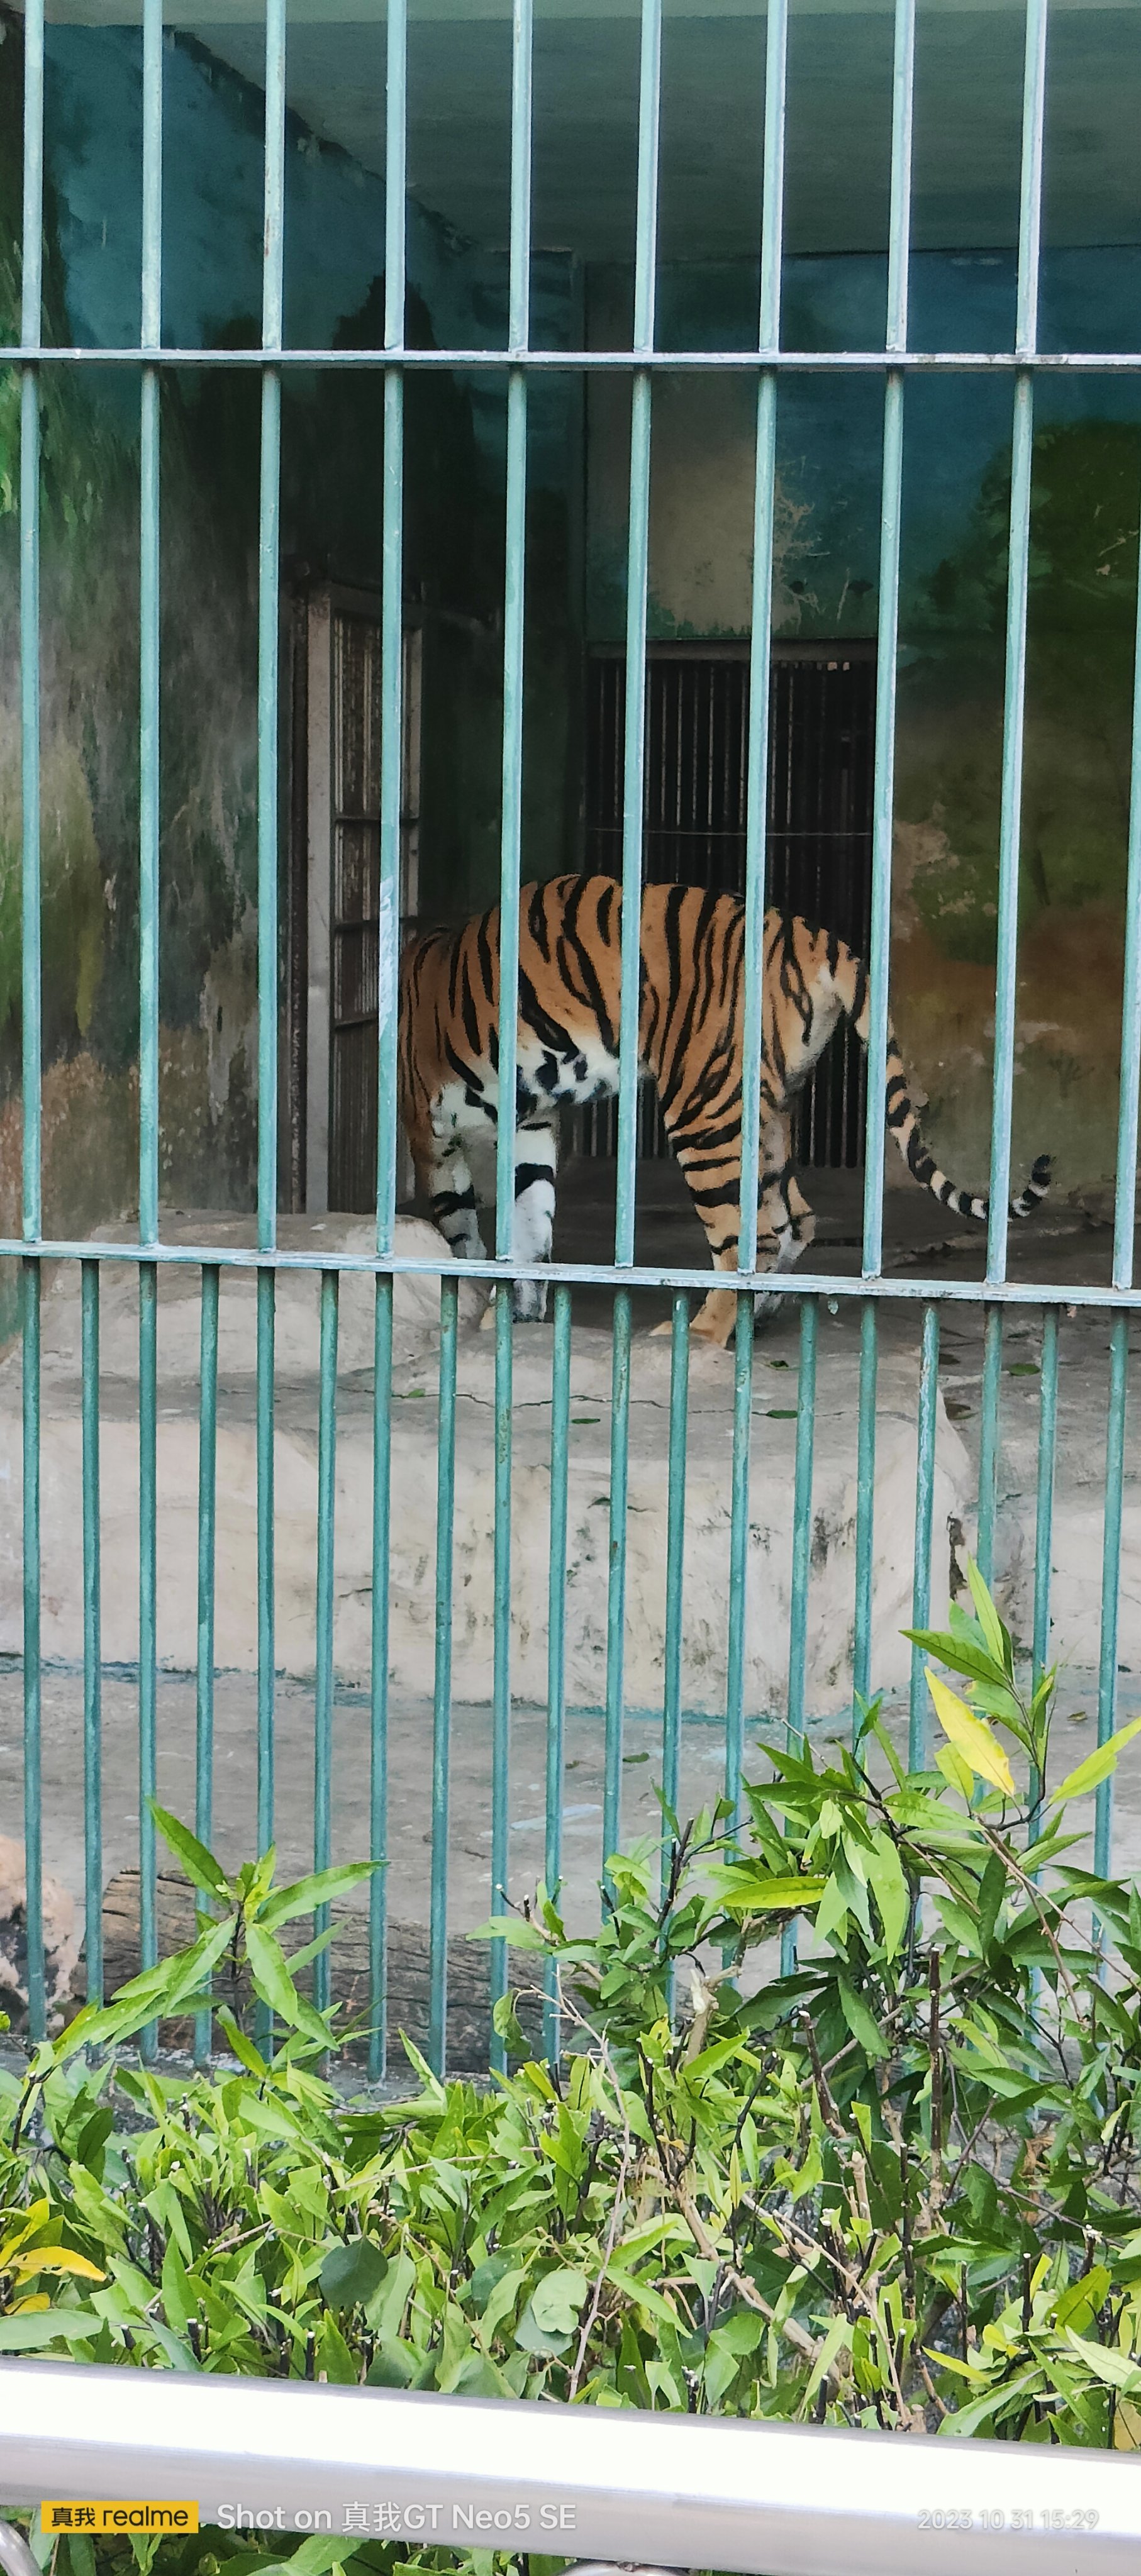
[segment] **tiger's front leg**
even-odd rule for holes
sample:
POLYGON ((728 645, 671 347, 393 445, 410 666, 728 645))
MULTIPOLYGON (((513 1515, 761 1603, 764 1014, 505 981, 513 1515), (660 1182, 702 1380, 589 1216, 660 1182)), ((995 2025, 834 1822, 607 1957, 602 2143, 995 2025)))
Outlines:
MULTIPOLYGON (((520 1265, 549 1262, 552 1248, 558 1140, 554 1123, 540 1122, 517 1127, 515 1142, 513 1257, 520 1265)), ((542 1320, 546 1313, 547 1285, 545 1281, 515 1281, 513 1288, 513 1311, 517 1321, 542 1320)))

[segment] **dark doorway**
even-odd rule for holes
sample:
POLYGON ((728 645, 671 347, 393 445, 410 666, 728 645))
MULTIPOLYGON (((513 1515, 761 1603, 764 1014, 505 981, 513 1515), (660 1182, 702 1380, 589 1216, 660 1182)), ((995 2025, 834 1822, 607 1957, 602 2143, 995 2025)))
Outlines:
MULTIPOLYGON (((857 949, 865 947, 869 931, 875 690, 874 646, 776 646, 772 653, 768 815, 769 903, 830 927, 857 949)), ((643 872, 649 882, 684 882, 740 894, 744 885, 749 681, 747 646, 726 646, 701 653, 669 647, 651 650, 647 675, 643 872)), ((621 874, 625 666, 621 655, 594 655, 589 670, 586 859, 590 870, 621 874)), ((864 1052, 847 1028, 829 1048, 798 1106, 796 1150, 802 1164, 852 1169, 864 1161, 864 1052)), ((607 1101, 581 1113, 580 1149, 596 1157, 614 1155, 617 1104, 607 1101)), ((639 1151, 653 1157, 670 1153, 654 1097, 645 1092, 639 1102, 639 1151)))

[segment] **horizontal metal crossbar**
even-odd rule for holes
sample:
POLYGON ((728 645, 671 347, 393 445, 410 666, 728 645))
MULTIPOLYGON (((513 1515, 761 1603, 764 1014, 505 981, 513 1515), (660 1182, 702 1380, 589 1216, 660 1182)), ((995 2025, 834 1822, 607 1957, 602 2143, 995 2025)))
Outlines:
POLYGON ((370 2532, 448 2547, 496 2546, 678 2568, 709 2566, 762 2576, 1009 2576, 1012 2558, 1066 2576, 1134 2576, 1141 2542, 1141 2481, 1131 2458, 1050 2446, 891 2435, 546 2403, 535 2404, 148 2371, 110 2368, 4 2361, 0 2363, 0 2503, 25 2504, 43 2496, 197 2501, 202 2519, 225 2528, 370 2532))
MULTIPOLYGON (((706 1295, 711 1285, 710 1271, 693 1267, 477 1259, 457 1261, 317 1249, 198 1246, 83 1241, 30 1243, 11 1238, 0 1241, 0 1258, 35 1262, 68 1261, 245 1272, 365 1273, 380 1277, 411 1276, 508 1286, 515 1281, 706 1295)), ((1103 1308, 1113 1313, 1141 1309, 1141 1285, 1125 1287, 1051 1282, 967 1281, 862 1274, 854 1276, 799 1271, 793 1276, 758 1270, 717 1272, 715 1286, 730 1293, 771 1296, 793 1302, 843 1300, 918 1303, 952 1303, 1058 1309, 1103 1308)))
POLYGON ((531 348, 377 348, 279 347, 239 349, 150 347, 56 346, 0 345, 0 365, 45 368, 53 365, 177 369, 386 371, 569 373, 668 373, 901 374, 1141 374, 1141 351, 1103 352, 866 350, 862 351, 718 350, 548 350, 531 348))

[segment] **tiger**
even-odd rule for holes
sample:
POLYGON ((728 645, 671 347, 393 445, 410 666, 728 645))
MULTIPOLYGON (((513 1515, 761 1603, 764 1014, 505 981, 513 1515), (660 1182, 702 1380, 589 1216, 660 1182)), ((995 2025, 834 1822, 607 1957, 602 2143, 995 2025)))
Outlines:
MULTIPOLYGON (((676 883, 652 883, 641 890, 638 1078, 654 1083, 664 1124, 718 1271, 737 1268, 740 1210, 745 905, 735 896, 676 883)), ((560 1109, 614 1095, 618 1086, 623 894, 617 880, 588 873, 528 884, 520 892, 513 1259, 531 1267, 550 1261, 554 1221, 560 1109)), ((499 907, 454 930, 436 929, 413 940, 401 959, 398 1046, 401 1109, 420 1190, 455 1258, 484 1260, 472 1167, 493 1151, 498 1121, 499 907)), ((792 1165, 793 1103, 841 1020, 850 1021, 866 1047, 871 1022, 867 964, 834 932, 772 909, 764 916, 757 1270, 787 1271, 813 1239, 816 1223, 792 1165)), ((888 1025, 885 1119, 913 1179, 953 1213, 986 1222, 989 1199, 958 1188, 940 1170, 922 1137, 894 1033, 888 1025)), ((734 1330, 737 1300, 733 1290, 711 1288, 689 1328, 700 1340, 726 1348, 734 1330)), ((516 1319, 540 1319, 546 1311, 546 1282, 520 1278, 511 1289, 516 1319)), ((1010 1210, 1015 1218, 1029 1215, 1049 1189, 1050 1157, 1043 1155, 1010 1210)), ((783 1302, 761 1294, 755 1303, 762 1318, 783 1302)))

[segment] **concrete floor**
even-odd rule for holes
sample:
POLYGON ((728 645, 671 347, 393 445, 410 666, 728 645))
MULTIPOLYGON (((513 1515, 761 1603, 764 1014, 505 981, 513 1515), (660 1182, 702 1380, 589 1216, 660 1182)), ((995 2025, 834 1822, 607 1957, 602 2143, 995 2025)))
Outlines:
MULTIPOLYGON (((430 1837, 432 1570, 420 1540, 435 1511, 432 1300, 428 1295, 398 1333, 393 1439, 410 1443, 394 1521, 395 1633, 404 1638, 390 1716, 391 1913, 400 1922, 427 1923, 430 1837)), ((491 1340, 473 1328, 479 1300, 465 1291, 457 1532, 457 1642, 451 1743, 450 1922, 463 1931, 487 1912, 490 1862, 489 1561, 491 1340), (480 1528, 465 1566, 465 1514, 480 1528)), ((79 1669, 75 1330, 65 1281, 45 1309, 45 1526, 44 1837, 46 1866, 78 1899, 82 1888, 82 1689, 79 1669)), ((1054 1649, 1062 1665, 1062 1759, 1076 1761, 1094 1740, 1109 1327, 1080 1309, 1063 1318, 1053 1562, 1054 1649)), ((216 1843, 231 1863, 254 1846, 256 1697, 248 1645, 252 1292, 243 1284, 224 1332, 220 1408, 220 1671, 216 1693, 216 1843)), ((136 1536, 109 1487, 134 1471, 133 1285, 104 1290, 104 1649, 120 1659, 103 1680, 104 1877, 137 1858, 136 1536)), ((632 1423, 630 1701, 623 1783, 623 1832, 655 1832, 660 1761, 660 1631, 668 1347, 643 1335, 669 1309, 666 1296, 638 1299, 632 1423)), ((511 1874, 515 1894, 527 1894, 543 1868, 545 1627, 545 1476, 551 1334, 546 1325, 516 1334, 516 1451, 521 1503, 515 1611, 519 1699, 513 1718, 511 1874)), ((363 1486, 372 1403, 367 1305, 346 1296, 339 1387, 343 1477, 338 1486, 338 1703, 334 1717, 333 1839, 335 1856, 360 1857, 367 1809, 367 1512, 363 1486)), ((715 1795, 723 1759, 723 1641, 702 1665, 693 1641, 724 1626, 732 1364, 694 1353, 690 1481, 707 1499, 688 1553, 682 1812, 715 1795)), ((850 1593, 858 1304, 843 1300, 821 1319, 815 1501, 818 1524, 810 1604, 810 1719, 823 1737, 843 1731, 850 1593)), ((787 1648, 787 1572, 798 1343, 794 1308, 758 1336, 754 1387, 751 1743, 772 1731, 787 1648)), ((901 1304, 881 1309, 881 1448, 900 1443, 883 1498, 878 1671, 892 1686, 893 1724, 902 1732, 902 1663, 889 1655, 910 1575, 914 1464, 904 1422, 917 1382, 918 1310, 901 1304)), ((997 1581, 1017 1634, 1030 1634, 1040 1325, 1031 1312, 1006 1323, 997 1581)), ((193 1274, 162 1283, 160 1438, 182 1462, 167 1540, 160 1539, 160 1591, 193 1612, 197 1292, 193 1274)), ((281 1582, 312 1591, 316 1316, 284 1311, 278 1346, 279 1436, 294 1443, 278 1473, 281 1582)), ((0 1369, 0 1833, 20 1834, 22 1683, 11 1652, 19 1643, 18 1352, 0 1369)), ((940 1486, 945 1532, 970 1544, 976 1480, 983 1322, 979 1311, 947 1305, 940 1321, 940 1486)), ((312 1865, 312 1609, 278 1616, 284 1675, 277 1687, 277 1806, 284 1868, 312 1865)), ((576 1289, 571 1522, 580 1485, 583 1527, 609 1482, 609 1298, 576 1289)), ((593 1912, 601 1851, 603 1725, 597 1712, 568 1715, 563 1845, 568 1915, 580 1923, 593 1912)), ((982 1276, 982 1232, 951 1221, 918 1191, 888 1192, 887 1266, 938 1280, 982 1276)), ((1052 1210, 1011 1235, 1011 1276, 1076 1285, 1109 1277, 1109 1231, 1078 1209, 1052 1210)), ((194 1811, 193 1626, 179 1612, 158 1696, 159 1797, 186 1818, 194 1811)), ((571 1700, 598 1712, 604 1668, 607 1513, 598 1510, 576 1570, 582 1613, 571 1665, 571 1700)), ((1135 1440, 1127 1443, 1119 1687, 1121 1716, 1141 1708, 1141 1508, 1135 1440)), ((700 1261, 701 1239, 672 1165, 642 1171, 639 1259, 700 1261)), ((807 1180, 820 1220, 813 1267, 859 1274, 859 1176, 821 1174, 807 1180)), ((566 1257, 607 1257, 604 1170, 578 1165, 565 1172, 556 1249, 566 1257)), ((1116 1865, 1131 1870, 1141 1858, 1141 1768, 1129 1749, 1117 1795, 1116 1865)), ((169 1225, 199 1242, 219 1220, 185 1216, 169 1225)), ((934 1570, 945 1600, 952 1545, 934 1570)))

